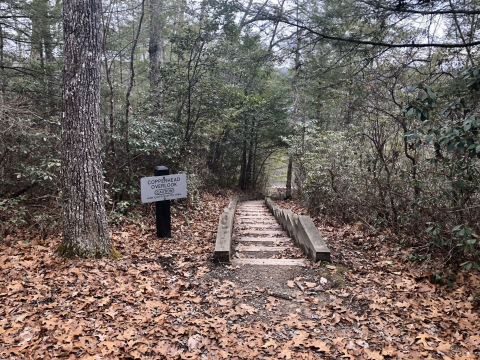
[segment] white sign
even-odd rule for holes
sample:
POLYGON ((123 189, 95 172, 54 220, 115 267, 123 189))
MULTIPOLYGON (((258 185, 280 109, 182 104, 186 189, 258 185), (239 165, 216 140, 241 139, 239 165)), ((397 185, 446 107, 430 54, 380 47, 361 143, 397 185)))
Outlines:
POLYGON ((186 174, 175 174, 171 175, 160 176, 141 178, 141 198, 143 203, 162 201, 188 197, 187 196, 187 189, 186 174))

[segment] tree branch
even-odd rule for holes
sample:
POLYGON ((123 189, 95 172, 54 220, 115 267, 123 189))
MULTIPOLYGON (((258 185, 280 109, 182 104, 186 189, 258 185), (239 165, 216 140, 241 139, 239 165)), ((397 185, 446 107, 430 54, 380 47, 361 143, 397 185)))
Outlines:
POLYGON ((480 45, 480 41, 457 44, 458 43, 427 43, 415 44, 414 42, 406 44, 401 44, 389 43, 366 40, 351 38, 346 38, 338 36, 325 34, 306 25, 298 24, 293 20, 285 18, 281 18, 271 15, 267 15, 265 16, 257 16, 247 21, 246 24, 261 21, 268 21, 281 22, 285 24, 299 28, 326 40, 331 40, 341 42, 351 43, 391 48, 425 48, 429 47, 444 48, 462 48, 480 45))

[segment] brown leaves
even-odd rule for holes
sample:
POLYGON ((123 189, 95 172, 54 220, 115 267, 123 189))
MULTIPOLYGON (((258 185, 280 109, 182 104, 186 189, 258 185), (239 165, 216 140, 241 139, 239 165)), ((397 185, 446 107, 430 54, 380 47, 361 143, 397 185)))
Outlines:
MULTIPOLYGON (((353 359, 362 358, 382 359, 387 358, 405 358, 409 359, 428 358, 472 358, 471 354, 478 351, 480 334, 478 328, 478 309, 473 308, 473 294, 480 293, 480 277, 474 273, 460 273, 455 288, 442 287, 429 283, 429 274, 421 271, 412 263, 406 261, 403 252, 394 250, 398 245, 388 241, 381 235, 373 236, 359 233, 358 227, 349 225, 334 227, 319 220, 318 225, 319 229, 331 248, 334 261, 348 268, 345 277, 350 283, 340 285, 338 289, 330 287, 327 293, 334 302, 339 301, 348 312, 343 311, 335 306, 326 306, 320 316, 319 322, 336 334, 344 332, 342 336, 335 335, 332 341, 340 357, 353 359), (469 338, 461 334, 470 334, 469 338)), ((345 271, 339 266, 317 266, 313 267, 329 272, 335 282, 337 273, 345 271)), ((292 202, 285 202, 284 206, 292 202)))
POLYGON ((214 246, 215 234, 219 214, 228 203, 228 199, 207 194, 201 211, 187 220, 181 215, 174 217, 172 239, 156 239, 151 221, 144 229, 133 223, 112 230, 112 237, 123 258, 116 260, 62 260, 53 253, 60 239, 49 239, 50 243, 26 245, 19 238, 13 247, 0 246, 0 357, 106 359, 126 358, 213 359, 245 358, 298 359, 302 358, 385 359, 399 358, 412 359, 475 359, 480 349, 480 334, 478 328, 478 307, 474 301, 474 295, 480 292, 480 278, 474 273, 462 275, 453 290, 436 286, 376 237, 362 236, 354 229, 342 229, 322 224, 332 230, 324 232, 332 248, 335 264, 321 264, 297 271, 293 268, 281 284, 288 296, 278 295, 269 283, 252 285, 249 278, 240 278, 238 270, 209 262, 214 246), (376 251, 363 251, 363 244, 374 247, 376 251))

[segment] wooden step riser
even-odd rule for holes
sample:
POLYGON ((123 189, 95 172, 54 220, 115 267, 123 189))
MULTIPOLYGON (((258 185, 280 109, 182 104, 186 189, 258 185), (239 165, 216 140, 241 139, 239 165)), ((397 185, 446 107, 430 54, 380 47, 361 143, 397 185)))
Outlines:
POLYGON ((237 265, 260 265, 289 266, 307 266, 307 261, 303 259, 234 259, 230 263, 237 265))
POLYGON ((239 227, 245 227, 257 229, 273 230, 277 230, 281 231, 282 229, 280 226, 276 225, 271 225, 265 224, 261 225, 257 224, 236 224, 238 228, 239 227))
POLYGON ((264 230, 240 230, 236 229, 236 232, 241 234, 244 235, 248 234, 257 235, 284 235, 284 236, 288 235, 285 231, 281 231, 271 230, 272 231, 267 230, 263 231, 264 230))
POLYGON ((277 252, 286 250, 289 247, 280 247, 282 246, 277 247, 259 246, 240 246, 242 247, 237 247, 236 250, 238 252, 277 252))
POLYGON ((252 237, 242 237, 238 238, 238 237, 233 239, 236 241, 241 242, 278 242, 287 241, 291 239, 289 238, 272 238, 252 237))

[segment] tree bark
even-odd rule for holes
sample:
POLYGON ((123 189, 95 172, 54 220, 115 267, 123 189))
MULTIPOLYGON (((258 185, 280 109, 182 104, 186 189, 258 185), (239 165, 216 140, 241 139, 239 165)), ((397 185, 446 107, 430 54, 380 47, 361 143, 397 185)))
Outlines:
MULTIPOLYGON (((296 35, 295 63, 295 71, 294 82, 295 90, 294 94, 295 98, 294 99, 293 119, 292 134, 295 130, 298 120, 298 116, 299 98, 298 81, 300 64, 300 48, 301 36, 299 28, 297 26, 296 35)), ((286 199, 290 199, 292 196, 292 184, 293 162, 293 155, 289 153, 289 160, 287 169, 286 190, 286 199)), ((298 1, 297 4, 297 17, 298 19, 298 1)))
POLYGON ((129 121, 130 107, 130 96, 134 85, 135 75, 135 69, 134 65, 135 53, 136 48, 140 34, 144 16, 144 6, 145 0, 142 0, 141 7, 141 13, 137 30, 132 46, 130 56, 130 79, 129 84, 126 95, 125 118, 125 138, 127 161, 129 169, 129 173, 132 173, 132 168, 130 152, 130 125, 129 121))
POLYGON ((64 0, 63 5, 64 29, 64 60, 63 95, 62 140, 63 240, 58 250, 61 255, 67 257, 97 257, 108 256, 117 258, 119 254, 113 247, 110 239, 104 200, 104 186, 102 174, 100 115, 101 39, 101 0, 64 0))
POLYGON ((291 155, 289 155, 289 160, 287 170, 286 190, 286 199, 290 199, 292 196, 292 183, 293 163, 293 156, 291 155))
POLYGON ((161 87, 161 77, 160 70, 163 66, 164 60, 163 56, 164 54, 164 25, 163 14, 164 0, 150 0, 150 33, 149 48, 150 70, 150 89, 153 98, 159 96, 158 91, 161 87))
POLYGON ((50 9, 50 5, 48 0, 34 0, 31 5, 32 7, 32 14, 31 18, 32 24, 31 47, 31 58, 42 61, 41 62, 44 66, 44 59, 48 63, 54 62, 53 51, 53 46, 54 48, 53 39, 50 30, 50 23, 51 23, 49 11, 50 9))
POLYGON ((108 61, 107 44, 108 32, 113 14, 113 10, 110 10, 108 19, 106 20, 106 24, 103 25, 103 37, 102 42, 104 61, 106 79, 108 84, 110 93, 109 100, 110 107, 109 108, 109 119, 108 142, 107 149, 106 153, 112 155, 113 161, 115 163, 116 154, 115 143, 115 137, 114 139, 115 131, 115 90, 113 82, 113 75, 111 71, 112 66, 114 66, 114 60, 112 60, 112 64, 110 66, 108 61))

